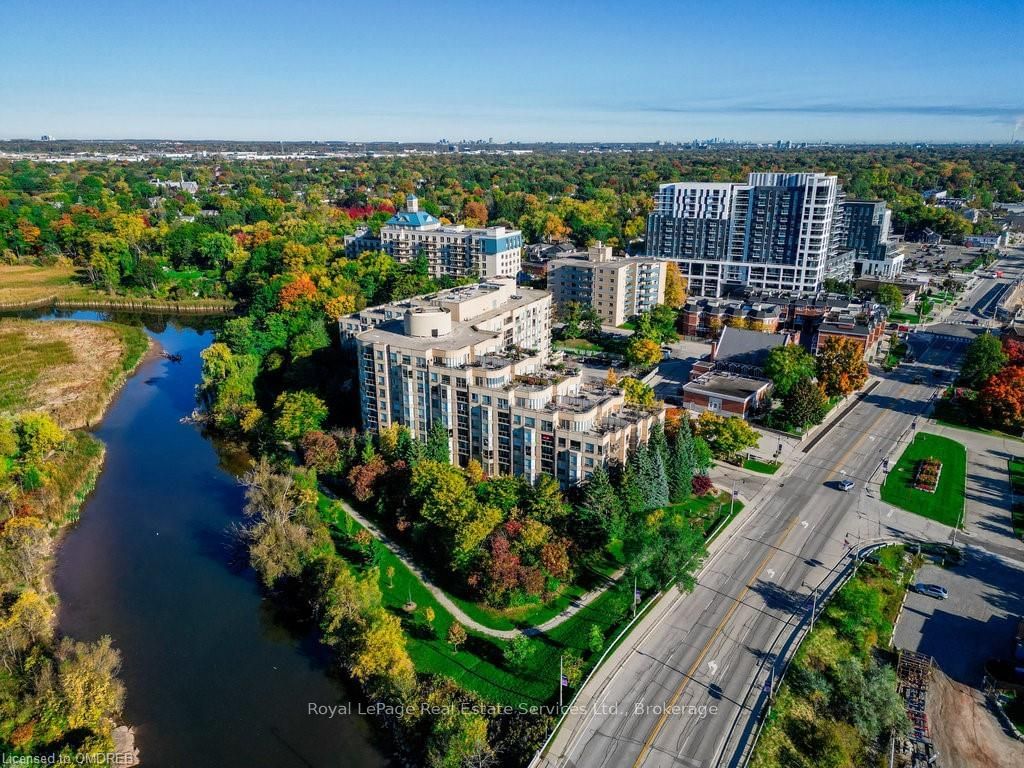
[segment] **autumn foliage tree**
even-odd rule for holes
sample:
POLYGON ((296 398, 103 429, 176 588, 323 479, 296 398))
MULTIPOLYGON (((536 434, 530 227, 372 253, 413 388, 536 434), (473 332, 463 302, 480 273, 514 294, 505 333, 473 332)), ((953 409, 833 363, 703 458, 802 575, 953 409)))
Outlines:
POLYGON ((682 307, 686 299, 686 290, 687 286, 685 278, 681 274, 678 264, 672 260, 666 263, 666 274, 664 304, 674 309, 678 309, 682 307))
POLYGON ((863 348, 852 339, 832 336, 827 338, 819 348, 817 365, 818 381, 827 396, 844 396, 862 387, 868 378, 868 368, 863 356, 863 348))
POLYGON ((626 359, 633 367, 647 368, 656 365, 662 360, 662 351, 660 345, 651 339, 634 336, 628 344, 626 352, 626 359))
POLYGON ((1021 429, 1024 425, 1024 365, 1008 365, 996 374, 991 376, 979 392, 976 402, 981 416, 990 423, 1005 429, 1021 429))

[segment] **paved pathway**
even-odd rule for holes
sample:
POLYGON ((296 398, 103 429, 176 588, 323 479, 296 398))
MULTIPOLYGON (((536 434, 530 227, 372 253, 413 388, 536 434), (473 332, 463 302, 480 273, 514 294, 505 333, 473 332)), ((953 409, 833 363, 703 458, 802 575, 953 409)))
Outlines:
POLYGON ((354 508, 346 501, 336 496, 332 496, 352 518, 371 533, 414 573, 423 585, 446 610, 454 616, 457 621, 470 630, 493 637, 504 639, 511 639, 520 634, 534 635, 548 632, 566 621, 606 591, 624 573, 621 569, 612 575, 606 585, 592 590, 577 598, 574 598, 564 610, 550 619, 538 625, 521 629, 498 629, 484 625, 467 615, 442 589, 435 585, 427 574, 407 553, 404 548, 387 535, 374 523, 354 508))

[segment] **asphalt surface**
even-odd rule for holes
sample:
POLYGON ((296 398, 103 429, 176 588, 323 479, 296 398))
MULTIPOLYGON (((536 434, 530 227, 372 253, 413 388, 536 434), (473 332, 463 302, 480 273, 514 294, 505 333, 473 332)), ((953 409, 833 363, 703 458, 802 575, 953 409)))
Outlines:
POLYGON ((990 658, 1008 658, 1011 652, 1018 619, 1024 609, 1024 564, 1004 558, 976 547, 968 547, 963 565, 944 568, 932 563, 918 570, 917 581, 942 586, 948 590, 949 598, 942 600, 916 593, 908 593, 895 634, 895 643, 899 648, 916 650, 931 656, 946 675, 958 682, 977 688, 981 687, 985 661, 990 658))
MULTIPOLYGON (((910 383, 912 374, 902 371, 883 381, 817 444, 775 478, 707 564, 693 593, 667 595, 633 634, 619 658, 610 660, 605 673, 585 688, 577 702, 588 711, 571 713, 547 753, 550 764, 564 766, 704 766, 733 765, 732 757, 749 737, 755 720, 751 718, 779 646, 776 640, 809 616, 811 591, 844 563, 850 546, 885 534, 890 522, 870 513, 863 487, 925 407, 935 387, 910 383), (857 483, 853 493, 838 491, 838 483, 846 477, 857 483)), ((925 354, 925 363, 948 361, 955 351, 938 344, 925 354)))
MULTIPOLYGON (((877 387, 806 453, 799 453, 751 501, 741 518, 717 541, 692 593, 671 592, 656 605, 580 693, 575 704, 538 764, 598 768, 628 766, 737 766, 749 746, 773 667, 782 668, 777 655, 796 627, 809 619, 811 594, 847 563, 851 547, 895 536, 946 537, 950 529, 881 503, 876 495, 882 457, 894 462, 943 381, 949 381, 966 342, 940 338, 921 328, 910 337, 918 361, 884 376, 877 387), (844 477, 855 481, 852 493, 837 490, 844 477)), ((979 279, 957 306, 969 305, 969 311, 953 310, 947 320, 960 323, 991 311, 993 293, 1024 269, 1024 254, 1018 249, 1002 264, 1004 279, 979 279)))

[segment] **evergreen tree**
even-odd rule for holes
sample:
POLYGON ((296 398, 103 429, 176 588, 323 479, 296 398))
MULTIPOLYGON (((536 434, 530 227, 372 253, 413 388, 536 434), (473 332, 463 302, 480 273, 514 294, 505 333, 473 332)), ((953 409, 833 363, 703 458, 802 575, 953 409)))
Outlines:
POLYGON ((623 509, 627 519, 627 529, 631 526, 634 520, 646 511, 644 495, 642 485, 642 474, 638 450, 633 450, 622 470, 619 490, 623 504, 623 509))
POLYGON ((598 465, 584 487, 583 499, 580 505, 575 511, 575 519, 572 527, 575 543, 586 553, 601 551, 614 538, 620 538, 622 534, 622 504, 603 466, 598 465))
POLYGON ((662 424, 658 423, 652 427, 648 445, 652 455, 658 455, 666 467, 669 462, 669 448, 664 428, 662 424))
POLYGON ((650 483, 651 487, 650 508, 666 507, 669 503, 669 488, 666 464, 660 451, 655 448, 650 451, 651 476, 650 483))
POLYGON ((450 463, 451 459, 450 448, 450 440, 448 431, 441 421, 437 420, 433 424, 428 435, 422 454, 422 458, 429 460, 446 463, 450 463))
POLYGON ((688 424, 680 428, 671 444, 670 457, 668 469, 669 498, 671 503, 679 503, 685 500, 690 496, 694 471, 693 440, 688 424))

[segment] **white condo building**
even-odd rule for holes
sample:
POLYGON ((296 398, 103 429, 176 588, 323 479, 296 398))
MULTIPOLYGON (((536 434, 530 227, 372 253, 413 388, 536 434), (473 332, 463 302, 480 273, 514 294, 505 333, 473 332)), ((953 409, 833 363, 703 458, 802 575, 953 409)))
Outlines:
POLYGON ((461 225, 444 225, 435 216, 420 210, 416 195, 408 195, 405 210, 395 213, 382 227, 378 237, 374 237, 365 229, 345 239, 347 255, 354 256, 369 250, 382 250, 400 262, 408 262, 421 255, 425 256, 429 263, 429 272, 432 277, 473 277, 485 279, 496 277, 515 277, 520 271, 522 262, 523 240, 521 231, 498 226, 482 228, 474 228, 461 225))
POLYGON ((836 177, 820 173, 772 173, 751 173, 746 183, 680 182, 661 185, 655 199, 655 209, 648 219, 647 256, 677 261, 693 296, 719 297, 733 288, 792 291, 803 293, 817 293, 826 277, 846 279, 852 274, 853 256, 842 247, 841 191, 836 177))

